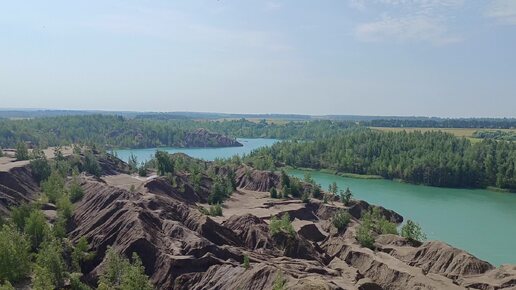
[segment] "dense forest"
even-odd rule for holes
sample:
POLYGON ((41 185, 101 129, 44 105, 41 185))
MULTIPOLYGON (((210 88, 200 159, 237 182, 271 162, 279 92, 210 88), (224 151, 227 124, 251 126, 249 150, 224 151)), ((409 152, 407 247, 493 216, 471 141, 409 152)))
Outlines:
POLYGON ((258 149, 247 157, 247 161, 258 167, 272 167, 278 164, 319 169, 329 169, 341 172, 361 174, 376 175, 391 179, 400 179, 414 183, 436 186, 482 188, 488 186, 493 186, 512 190, 516 190, 516 143, 485 140, 472 144, 469 140, 441 132, 392 132, 386 133, 363 129, 361 130, 349 130, 330 138, 317 140, 312 142, 302 142, 290 141, 277 143, 271 147, 258 149))
POLYGON ((264 121, 260 122, 251 122, 243 119, 231 121, 156 120, 136 119, 129 119, 119 116, 97 115, 84 115, 82 116, 66 116, 30 119, 24 120, 0 120, 0 147, 13 147, 20 142, 28 142, 40 147, 63 145, 74 143, 94 144, 107 147, 117 147, 138 148, 168 146, 182 146, 186 133, 201 128, 234 137, 249 138, 265 137, 270 138, 311 140, 328 137, 355 124, 346 122, 321 121, 305 122, 289 122, 282 124, 270 124, 264 121))
POLYGON ((497 129, 507 129, 516 128, 516 118, 470 118, 448 119, 437 118, 425 119, 398 119, 394 118, 392 119, 386 119, 365 121, 360 123, 365 126, 380 127, 390 127, 435 128, 474 128, 497 129))

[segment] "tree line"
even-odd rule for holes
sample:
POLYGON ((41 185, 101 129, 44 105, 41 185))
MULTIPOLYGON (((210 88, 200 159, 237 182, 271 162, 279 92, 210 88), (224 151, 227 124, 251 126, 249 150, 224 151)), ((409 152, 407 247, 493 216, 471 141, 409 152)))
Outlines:
POLYGON ((472 143, 468 139, 456 137, 450 134, 441 132, 380 132, 373 130, 363 129, 345 131, 332 137, 309 142, 288 141, 277 143, 270 147, 258 149, 245 158, 246 162, 263 169, 269 169, 278 165, 286 165, 319 169, 331 169, 337 172, 374 175, 378 175, 390 179, 400 179, 413 183, 435 186, 452 187, 482 188, 492 186, 516 191, 516 143, 488 140, 472 143))
POLYGON ((328 137, 342 130, 357 125, 347 122, 321 121, 305 122, 289 122, 280 124, 264 122, 252 122, 244 119, 227 121, 164 120, 136 119, 129 119, 121 116, 105 115, 83 115, 81 116, 65 116, 17 120, 0 120, 0 148, 12 147, 21 142, 25 142, 33 146, 43 148, 50 146, 66 145, 80 143, 90 145, 94 144, 100 147, 131 148, 141 148, 167 146, 182 146, 185 134, 199 128, 204 128, 216 133, 224 134, 232 137, 251 138, 266 138, 311 140, 328 137))

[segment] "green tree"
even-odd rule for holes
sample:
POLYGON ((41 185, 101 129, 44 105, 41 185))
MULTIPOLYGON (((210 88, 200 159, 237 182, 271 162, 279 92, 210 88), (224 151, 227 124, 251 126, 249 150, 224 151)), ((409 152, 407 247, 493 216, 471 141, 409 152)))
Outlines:
POLYGON ((94 256, 90 253, 88 251, 89 246, 87 241, 85 237, 81 237, 75 246, 72 252, 72 265, 74 269, 75 270, 80 272, 81 268, 80 264, 84 261, 88 260, 94 256))
POLYGON ((51 283, 56 288, 63 286, 66 273, 65 263, 62 254, 62 246, 57 240, 53 239, 49 239, 43 243, 41 248, 37 255, 36 260, 36 264, 43 269, 47 271, 50 278, 51 283))
POLYGON ((0 284, 0 290, 16 290, 9 281, 6 281, 4 284, 0 284))
POLYGON ((84 167, 84 171, 85 171, 97 177, 100 177, 101 173, 101 168, 97 158, 96 157, 92 152, 90 152, 85 156, 84 167))
POLYGON ((51 172, 51 167, 47 159, 43 156, 44 157, 34 159, 30 161, 30 165, 32 174, 37 181, 39 183, 44 180, 45 180, 50 176, 51 172))
POLYGON ((38 265, 37 264, 34 268, 33 289, 36 290, 54 290, 55 288, 54 284, 52 280, 52 276, 49 270, 38 265))
POLYGON ((0 281, 8 281, 14 283, 19 281, 27 276, 30 271, 30 243, 27 237, 19 232, 13 227, 9 225, 3 225, 0 231, 0 281))
POLYGON ((21 206, 11 208, 11 220, 12 222, 21 233, 24 230, 26 222, 29 217, 34 210, 36 210, 32 204, 26 203, 24 203, 20 205, 21 206))
POLYGON ((91 288, 85 284, 80 280, 81 273, 74 273, 70 274, 70 284, 71 290, 90 290, 93 288, 91 288))
POLYGON ((337 194, 338 190, 338 186, 336 182, 334 181, 333 183, 329 185, 329 192, 335 195, 337 194))
POLYGON ((31 243, 32 248, 34 251, 38 249, 45 238, 48 238, 50 230, 43 214, 40 210, 33 210, 30 214, 25 223, 24 231, 28 236, 31 243))
POLYGON ((418 223, 414 222, 411 220, 407 220, 407 222, 402 226, 401 231, 401 236, 413 241, 421 241, 419 242, 426 240, 426 235, 423 231, 421 227, 418 223))
POLYGON ((43 192, 48 198, 49 202, 53 203, 55 204, 62 196, 64 192, 64 180, 62 176, 56 171, 52 171, 52 172, 48 178, 48 179, 43 182, 41 187, 43 192))
POLYGON ((18 144, 17 142, 16 149, 15 158, 20 161, 21 160, 28 160, 29 158, 29 154, 27 146, 24 142, 19 142, 18 144))
POLYGON ((112 248, 109 248, 106 254, 106 268, 100 279, 100 284, 107 289, 132 290, 151 290, 153 287, 145 273, 144 268, 139 257, 136 253, 133 253, 132 260, 132 264, 126 259, 117 254, 112 248))
POLYGON ((79 201, 83 198, 84 194, 84 191, 80 185, 78 180, 77 176, 74 175, 72 178, 72 181, 70 185, 70 190, 69 188, 70 193, 69 197, 71 202, 74 203, 78 202, 79 201))
POLYGON ((163 151, 156 151, 155 156, 155 157, 157 164, 158 174, 162 176, 166 174, 167 173, 173 173, 174 171, 174 165, 171 159, 169 154, 163 151))
POLYGON ((345 189, 347 190, 345 191, 340 193, 340 199, 343 204, 347 206, 349 203, 352 197, 353 196, 351 191, 350 191, 349 187, 345 189))

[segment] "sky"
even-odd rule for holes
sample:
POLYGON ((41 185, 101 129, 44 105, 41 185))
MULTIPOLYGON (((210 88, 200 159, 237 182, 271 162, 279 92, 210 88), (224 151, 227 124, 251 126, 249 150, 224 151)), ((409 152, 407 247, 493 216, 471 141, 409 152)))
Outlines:
POLYGON ((0 5, 0 108, 86 109, 148 111, 186 111, 240 113, 272 113, 473 117, 516 117, 516 0, 414 0, 268 1, 192 0, 184 1, 118 0, 2 1, 0 5))

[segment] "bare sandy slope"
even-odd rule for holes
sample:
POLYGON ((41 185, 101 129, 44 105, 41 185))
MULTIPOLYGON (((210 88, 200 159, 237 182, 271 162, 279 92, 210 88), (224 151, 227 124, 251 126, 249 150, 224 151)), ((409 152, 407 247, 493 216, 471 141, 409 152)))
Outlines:
MULTIPOLYGON (((23 167, 31 162, 29 160, 17 161, 16 160, 13 155, 13 152, 7 152, 8 157, 0 157, 0 171, 8 171, 13 168, 19 167, 23 167)), ((53 159, 54 157, 54 151, 55 147, 50 147, 48 148, 43 150, 43 151, 48 159, 53 159)), ((73 150, 72 147, 62 147, 62 152, 64 156, 68 156, 73 154, 73 150)), ((31 152, 31 150, 28 151, 31 152)))

